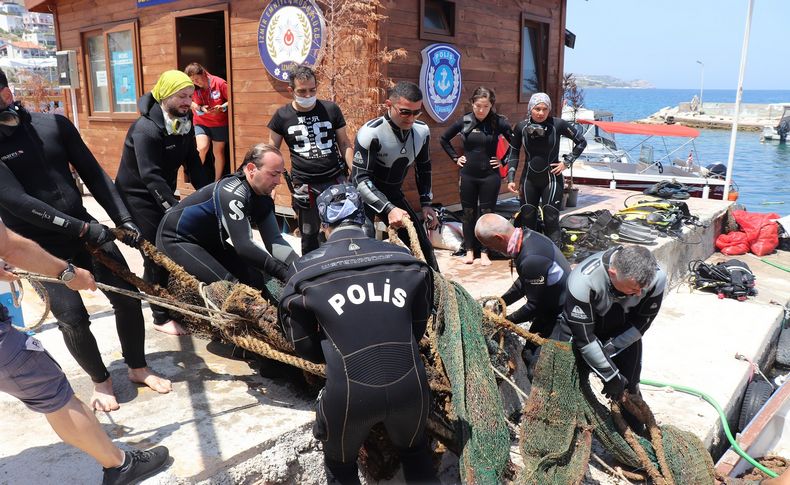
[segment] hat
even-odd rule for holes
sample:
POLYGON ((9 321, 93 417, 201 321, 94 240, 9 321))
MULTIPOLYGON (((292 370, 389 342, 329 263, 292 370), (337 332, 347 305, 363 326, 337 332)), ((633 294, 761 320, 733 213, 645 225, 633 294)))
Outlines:
POLYGON ((338 184, 330 187, 322 192, 316 199, 319 215, 323 223, 330 225, 335 225, 341 222, 347 221, 355 224, 364 225, 365 219, 364 206, 359 193, 353 185, 349 184, 338 184))
POLYGON ((162 100, 171 96, 180 90, 194 85, 190 78, 184 72, 176 70, 170 70, 162 73, 151 92, 156 101, 161 102, 162 100))
POLYGON ((551 110, 551 101, 549 97, 546 93, 539 92, 532 95, 528 103, 528 113, 531 113, 532 109, 538 104, 542 103, 546 104, 549 110, 551 110))

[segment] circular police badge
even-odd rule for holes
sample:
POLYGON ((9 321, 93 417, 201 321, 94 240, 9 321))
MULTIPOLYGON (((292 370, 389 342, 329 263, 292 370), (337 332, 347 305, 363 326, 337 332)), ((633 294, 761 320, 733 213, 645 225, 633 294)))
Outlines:
POLYGON ((288 70, 296 65, 306 65, 312 67, 317 64, 324 42, 325 23, 322 13, 313 0, 272 0, 265 8, 260 19, 258 31, 258 44, 260 57, 267 71, 274 77, 282 81, 288 81, 288 70))
POLYGON ((438 122, 445 122, 452 114, 459 104, 461 88, 461 72, 460 65, 461 53, 451 45, 443 44, 432 44, 422 50, 423 62, 420 75, 420 87, 427 95, 424 104, 427 112, 438 122))

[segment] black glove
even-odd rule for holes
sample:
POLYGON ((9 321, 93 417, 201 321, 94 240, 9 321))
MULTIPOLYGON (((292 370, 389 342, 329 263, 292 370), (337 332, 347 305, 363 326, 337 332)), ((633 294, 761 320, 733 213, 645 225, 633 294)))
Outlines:
POLYGON ((285 263, 278 260, 272 258, 274 264, 270 273, 271 274, 278 279, 283 282, 287 282, 289 274, 289 266, 285 263))
POLYGON ((124 235, 121 240, 126 244, 133 247, 137 247, 142 237, 142 233, 140 228, 137 225, 130 221, 126 221, 119 227, 132 233, 124 235))
POLYGON ((108 227, 102 224, 95 222, 86 223, 87 229, 82 237, 83 241, 97 246, 101 246, 106 243, 113 241, 115 237, 108 227))
POLYGON ((575 156, 569 153, 563 155, 564 165, 565 163, 566 167, 571 167, 576 158, 575 156))
POLYGON ((621 398, 629 381, 619 373, 607 382, 604 383, 603 392, 610 400, 617 401, 621 398))

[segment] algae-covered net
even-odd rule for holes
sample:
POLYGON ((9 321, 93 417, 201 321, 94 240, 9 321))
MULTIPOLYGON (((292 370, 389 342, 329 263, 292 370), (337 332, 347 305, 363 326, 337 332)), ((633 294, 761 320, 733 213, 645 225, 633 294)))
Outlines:
MULTIPOLYGON (((492 327, 544 345, 536 367, 529 397, 524 406, 519 439, 524 468, 514 477, 518 484, 569 484, 582 482, 589 461, 592 435, 622 464, 647 474, 652 481, 659 484, 714 483, 712 460, 702 444, 694 435, 670 426, 657 426, 646 404, 637 398, 626 402, 629 411, 646 423, 651 439, 636 435, 625 424, 616 405, 610 411, 599 402, 590 387, 587 374, 581 372, 570 344, 544 340, 482 307, 461 285, 434 272, 436 312, 420 345, 433 396, 428 428, 431 436, 459 455, 461 480, 470 484, 494 484, 510 478, 510 437, 501 398, 491 364, 486 339, 492 327)), ((189 329, 202 335, 211 334, 258 354, 290 364, 316 375, 325 375, 323 366, 298 358, 277 324, 276 302, 281 286, 273 279, 264 292, 269 301, 259 291, 241 284, 219 282, 204 286, 145 241, 142 247, 146 255, 170 271, 171 278, 168 290, 147 285, 138 278, 126 275, 127 279, 147 293, 191 304, 212 307, 221 317, 184 319, 189 329)), ((383 430, 375 427, 361 454, 363 467, 373 478, 386 478, 395 474, 397 460, 383 430)), ((412 241, 418 241, 413 227, 408 227, 412 241)), ((419 256, 419 248, 412 249, 419 256)))

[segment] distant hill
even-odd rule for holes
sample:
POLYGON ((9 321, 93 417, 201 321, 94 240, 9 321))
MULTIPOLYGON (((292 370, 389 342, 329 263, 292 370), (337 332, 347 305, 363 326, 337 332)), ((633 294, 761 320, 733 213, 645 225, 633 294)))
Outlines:
POLYGON ((639 79, 626 81, 609 75, 599 75, 577 74, 574 73, 577 83, 580 88, 655 88, 649 81, 639 79))

